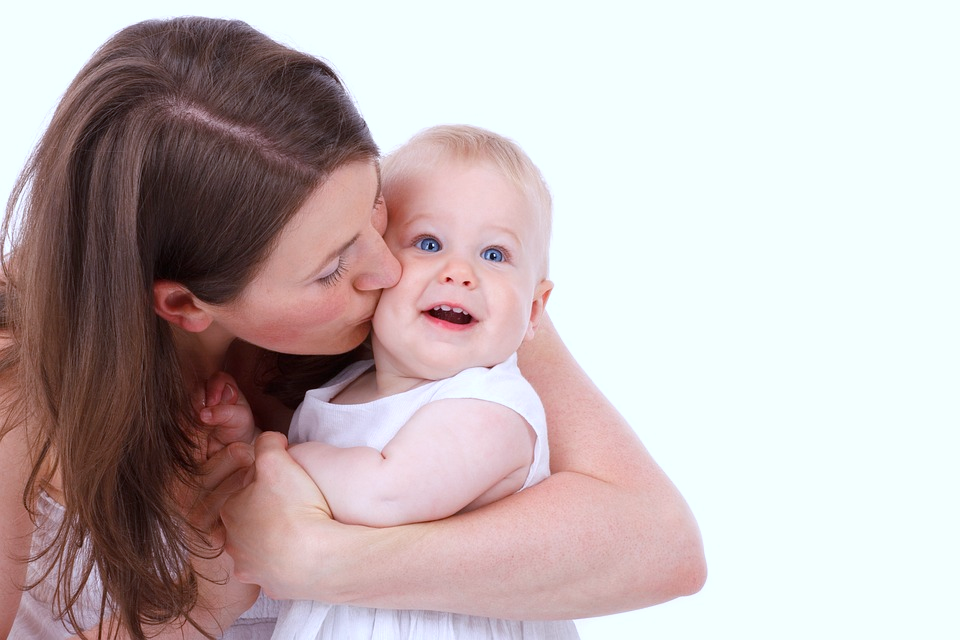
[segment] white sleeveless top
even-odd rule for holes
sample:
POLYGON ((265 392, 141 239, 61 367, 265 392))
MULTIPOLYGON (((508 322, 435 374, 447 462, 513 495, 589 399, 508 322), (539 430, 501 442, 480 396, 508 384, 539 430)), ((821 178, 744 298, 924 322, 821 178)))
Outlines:
POLYGON ((303 401, 294 414, 288 436, 290 444, 312 441, 319 441, 339 448, 365 446, 382 450, 386 445, 422 406, 441 399, 462 398, 485 400, 506 406, 524 418, 536 434, 532 464, 521 490, 539 482, 549 475, 549 453, 545 412, 539 397, 517 367, 517 357, 514 353, 505 361, 491 368, 479 367, 467 369, 451 377, 427 383, 407 391, 360 404, 334 404, 329 402, 351 383, 374 366, 372 360, 359 361, 348 366, 324 386, 307 392, 303 401))
MULTIPOLYGON (((549 456, 546 421, 542 404, 536 393, 519 371, 515 354, 496 367, 468 369, 450 378, 429 383, 405 392, 362 404, 333 404, 328 401, 374 365, 370 360, 351 364, 324 387, 310 391, 294 415, 289 432, 290 444, 308 441, 319 441, 339 447, 368 446, 381 450, 419 408, 430 402, 447 398, 470 398, 495 402, 516 411, 529 423, 536 433, 533 461, 522 489, 537 483, 549 475, 549 456)), ((285 601, 273 636, 277 640, 444 640, 573 640, 579 637, 573 621, 516 621, 431 611, 377 609, 344 605, 331 605, 310 601, 285 601)))
MULTIPOLYGON (((10 635, 10 640, 60 640, 68 638, 77 632, 69 627, 69 621, 58 617, 54 595, 56 586, 56 576, 51 574, 34 588, 22 594, 20 605, 10 635)), ((221 638, 232 640, 264 640, 271 637, 279 609, 279 603, 261 595, 252 608, 242 615, 221 638)), ((36 507, 38 520, 38 529, 34 532, 30 552, 35 554, 47 547, 54 537, 63 519, 64 511, 63 506, 41 491, 36 507)), ((98 625, 102 590, 102 584, 98 573, 94 569, 81 595, 80 601, 75 609, 79 624, 86 630, 98 625)), ((27 572, 27 581, 32 582, 40 576, 41 567, 36 563, 30 563, 27 572)))

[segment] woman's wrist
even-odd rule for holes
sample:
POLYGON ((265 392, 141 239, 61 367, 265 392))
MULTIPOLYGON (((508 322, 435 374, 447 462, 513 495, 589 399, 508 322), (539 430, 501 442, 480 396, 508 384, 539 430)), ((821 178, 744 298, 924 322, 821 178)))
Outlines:
POLYGON ((284 558, 271 571, 269 585, 263 584, 265 594, 276 599, 296 599, 322 601, 327 603, 372 605, 389 592, 391 583, 387 575, 402 556, 412 525, 383 529, 344 524, 319 515, 305 518, 298 523, 290 539, 304 542, 284 552, 284 558))

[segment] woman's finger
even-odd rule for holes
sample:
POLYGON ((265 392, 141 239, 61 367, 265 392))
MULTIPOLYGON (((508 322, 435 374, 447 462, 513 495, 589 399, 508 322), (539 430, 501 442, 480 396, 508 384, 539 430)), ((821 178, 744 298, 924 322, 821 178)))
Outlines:
POLYGON ((253 448, 245 443, 233 443, 213 455, 202 467, 199 478, 200 486, 187 510, 189 521, 202 530, 210 530, 218 523, 220 510, 226 500, 242 489, 246 473, 253 463, 253 448))
POLYGON ((206 490, 212 492, 228 478, 235 473, 252 465, 254 461, 254 450, 251 445, 240 442, 235 442, 224 448, 211 457, 202 465, 200 477, 201 486, 206 490))
POLYGON ((285 436, 274 432, 268 432, 259 436, 255 444, 256 459, 251 481, 243 489, 226 501, 221 510, 221 518, 227 530, 227 551, 234 559, 236 576, 243 581, 260 584, 269 593, 285 594, 289 574, 296 571, 297 559, 291 554, 289 558, 282 550, 284 546, 300 549, 299 545, 289 545, 290 538, 306 544, 310 535, 306 531, 316 519, 329 520, 329 510, 319 489, 307 473, 287 452, 285 436))

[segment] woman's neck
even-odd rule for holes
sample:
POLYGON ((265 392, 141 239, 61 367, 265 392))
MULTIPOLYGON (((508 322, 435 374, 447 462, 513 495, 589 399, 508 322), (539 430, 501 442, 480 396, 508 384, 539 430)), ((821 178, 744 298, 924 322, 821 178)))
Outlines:
POLYGON ((191 388, 204 382, 217 372, 223 369, 227 351, 234 338, 224 334, 213 327, 202 332, 189 332, 173 326, 174 343, 182 364, 185 383, 191 388))

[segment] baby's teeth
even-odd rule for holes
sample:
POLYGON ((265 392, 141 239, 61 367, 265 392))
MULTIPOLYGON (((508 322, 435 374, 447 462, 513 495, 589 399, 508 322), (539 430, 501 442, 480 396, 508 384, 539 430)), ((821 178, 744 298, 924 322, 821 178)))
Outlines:
POLYGON ((443 311, 447 312, 452 311, 456 313, 465 313, 463 309, 458 307, 451 307, 447 305, 439 305, 434 307, 433 311, 443 311))

